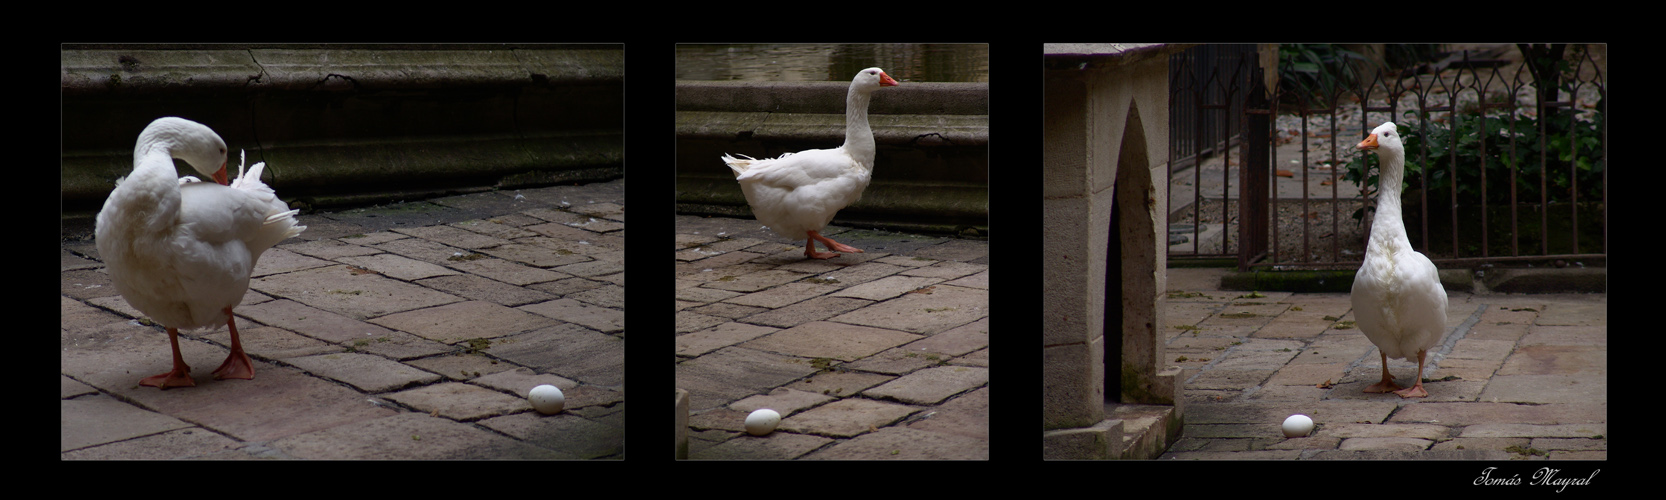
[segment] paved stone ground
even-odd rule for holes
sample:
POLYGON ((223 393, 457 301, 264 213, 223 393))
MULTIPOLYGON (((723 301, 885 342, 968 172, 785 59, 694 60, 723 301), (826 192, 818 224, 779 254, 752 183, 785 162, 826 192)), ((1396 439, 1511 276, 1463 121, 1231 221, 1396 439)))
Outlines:
MULTIPOLYGON (((1349 294, 1246 293, 1219 290, 1220 269, 1170 269, 1167 356, 1185 369, 1185 434, 1161 459, 1472 459, 1603 460, 1607 458, 1607 306, 1605 294, 1477 294, 1449 292, 1448 335, 1431 355, 1424 376, 1428 398, 1404 400, 1394 394, 1365 394, 1362 389, 1380 378, 1381 361, 1375 347, 1353 326, 1349 294), (1295 412, 1311 416, 1318 427, 1309 437, 1285 438, 1280 429, 1281 421, 1295 412)), ((1401 385, 1410 385, 1417 363, 1391 359, 1389 369, 1401 385)))
POLYGON ((988 350, 988 253, 987 242, 831 227, 823 234, 866 251, 820 261, 805 259, 802 247, 770 233, 754 220, 676 216, 676 386, 691 392, 690 459, 989 459, 988 350), (744 417, 759 407, 774 409, 784 417, 776 432, 759 438, 744 433, 744 417))
POLYGON ((624 180, 603 183, 477 194, 299 217, 309 229, 264 254, 237 314, 243 345, 255 362, 255 379, 215 381, 210 373, 228 353, 227 329, 182 334, 180 346, 198 386, 164 391, 137 385, 139 378, 168 370, 172 359, 165 330, 135 321, 137 314, 111 287, 92 240, 92 223, 66 223, 61 266, 61 453, 65 459, 274 458, 331 459, 624 458, 624 180), (537 384, 555 384, 567 394, 566 410, 550 417, 533 411, 524 395, 537 384))

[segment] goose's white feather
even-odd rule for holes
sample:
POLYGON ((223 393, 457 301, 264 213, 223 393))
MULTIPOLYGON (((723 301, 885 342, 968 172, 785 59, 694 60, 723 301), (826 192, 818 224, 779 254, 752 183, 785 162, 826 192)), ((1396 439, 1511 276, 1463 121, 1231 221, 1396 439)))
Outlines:
POLYGON ((1416 360, 1419 352, 1430 349, 1440 341, 1446 329, 1447 294, 1440 282, 1437 269, 1430 259, 1412 248, 1403 222, 1400 196, 1404 171, 1405 150, 1396 126, 1390 121, 1375 128, 1367 142, 1374 140, 1380 161, 1379 196, 1363 264, 1356 274, 1351 296, 1357 326, 1388 358, 1416 360))
POLYGON ((837 212, 860 199, 871 178, 876 148, 867 117, 870 94, 879 87, 896 85, 896 81, 877 67, 860 71, 852 82, 847 95, 846 141, 838 148, 809 150, 796 153, 787 153, 773 159, 755 159, 742 155, 726 155, 721 158, 732 169, 756 218, 781 236, 806 241, 808 231, 819 231, 833 219, 837 212))
POLYGON ((230 186, 177 177, 172 158, 180 158, 209 177, 225 165, 226 147, 222 139, 206 126, 181 118, 158 118, 143 131, 136 146, 134 172, 119 181, 97 218, 96 244, 116 289, 133 307, 164 326, 183 329, 216 327, 228 323, 227 309, 239 303, 247 289, 251 273, 261 254, 282 240, 299 234, 306 226, 299 226, 292 211, 259 178, 265 164, 257 164, 246 174, 242 174, 230 186))

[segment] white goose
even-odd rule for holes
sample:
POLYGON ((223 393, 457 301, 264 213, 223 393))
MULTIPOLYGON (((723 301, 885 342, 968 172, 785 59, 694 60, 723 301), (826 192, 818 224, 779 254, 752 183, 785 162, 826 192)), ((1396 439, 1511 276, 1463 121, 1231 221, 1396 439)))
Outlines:
POLYGON ((1421 382, 1427 351, 1440 341, 1445 331, 1447 295, 1440 281, 1437 269, 1428 257, 1412 249, 1402 220, 1401 197, 1405 150, 1395 124, 1387 122, 1374 129, 1368 137, 1356 146, 1361 150, 1374 150, 1380 159, 1379 193, 1377 207, 1363 263, 1352 286, 1351 297, 1357 326, 1379 350, 1383 364, 1381 381, 1366 388, 1364 392, 1372 393, 1393 392, 1403 398, 1424 397, 1428 395, 1421 382), (1416 355, 1419 365, 1418 375, 1410 389, 1396 385, 1387 368, 1388 358, 1409 359, 1416 355))
POLYGON ((782 237, 807 240, 805 254, 808 258, 827 259, 839 256, 838 252, 863 252, 856 248, 841 244, 819 234, 839 210, 858 200, 870 180, 876 149, 874 138, 866 117, 871 93, 883 86, 894 86, 898 83, 879 68, 868 68, 859 72, 853 80, 847 95, 846 140, 841 147, 788 153, 773 159, 738 159, 726 154, 722 159, 733 171, 756 218, 782 237), (815 241, 821 241, 831 252, 815 252, 815 241))
POLYGON ((116 289, 130 305, 167 328, 173 353, 173 370, 140 380, 141 385, 164 388, 196 385, 179 351, 178 330, 228 325, 231 336, 231 353, 214 373, 217 378, 253 379, 253 364, 242 348, 232 312, 247 290, 250 275, 261 253, 286 238, 298 235, 306 226, 298 226, 294 214, 259 178, 265 164, 256 164, 227 187, 225 169, 227 149, 223 140, 208 127, 185 119, 169 117, 155 120, 141 132, 134 153, 134 171, 118 182, 97 218, 96 245, 116 289), (183 159, 199 172, 214 178, 217 183, 198 182, 192 177, 177 178, 173 158, 183 159))

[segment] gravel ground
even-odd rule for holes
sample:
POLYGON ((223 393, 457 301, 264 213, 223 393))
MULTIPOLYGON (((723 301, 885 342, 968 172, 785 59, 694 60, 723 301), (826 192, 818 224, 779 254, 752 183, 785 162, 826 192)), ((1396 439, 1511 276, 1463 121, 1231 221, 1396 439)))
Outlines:
MULTIPOLYGON (((1277 262, 1303 261, 1308 262, 1341 262, 1355 265, 1362 255, 1366 236, 1365 226, 1352 218, 1352 213, 1361 207, 1360 200, 1343 200, 1338 203, 1325 199, 1309 201, 1305 211, 1300 200, 1281 202, 1276 217, 1278 232, 1275 241, 1269 241, 1270 245, 1277 244, 1277 262), (1304 246, 1304 225, 1308 258, 1302 258, 1304 246)), ((1239 235, 1238 199, 1226 201, 1231 218, 1227 223, 1227 252, 1237 253, 1240 244, 1239 235)), ((1222 216, 1221 199, 1207 199, 1202 202, 1203 211, 1201 223, 1206 224, 1220 224, 1222 216)), ((1171 214, 1170 221, 1191 222, 1192 212, 1189 207, 1171 214)), ((1206 245, 1199 249, 1201 254, 1218 253, 1218 244, 1212 248, 1206 245)))

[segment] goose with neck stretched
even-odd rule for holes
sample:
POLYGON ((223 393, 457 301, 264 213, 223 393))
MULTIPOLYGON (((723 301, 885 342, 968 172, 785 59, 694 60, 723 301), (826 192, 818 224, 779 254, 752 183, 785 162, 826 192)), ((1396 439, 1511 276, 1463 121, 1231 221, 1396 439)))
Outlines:
POLYGON ((170 372, 143 378, 139 384, 162 388, 195 386, 179 349, 178 330, 226 326, 230 329, 231 353, 214 373, 215 378, 253 379, 254 366, 242 347, 232 311, 245 294, 253 268, 264 251, 305 229, 293 216, 297 213, 276 197, 274 190, 259 180, 265 164, 260 162, 228 184, 226 174, 227 145, 209 127, 183 118, 168 117, 155 120, 141 132, 134 151, 134 170, 118 182, 97 217, 96 244, 115 288, 130 305, 167 329, 174 362, 170 372), (193 177, 177 178, 173 158, 181 159, 216 182, 201 182, 193 177))
POLYGON ((1421 383, 1428 351, 1444 337, 1448 299, 1435 266, 1428 257, 1412 249, 1402 218, 1401 193, 1404 174, 1405 149, 1396 125, 1387 121, 1373 130, 1367 138, 1356 146, 1359 150, 1373 151, 1378 155, 1380 166, 1378 201, 1364 260, 1352 286, 1351 299, 1357 326, 1378 349, 1382 362, 1382 379, 1363 390, 1368 393, 1392 392, 1403 398, 1427 397, 1428 393, 1421 383), (1418 373, 1410 388, 1395 383, 1387 367, 1388 358, 1411 360, 1414 356, 1418 362, 1418 373))
POLYGON ((844 144, 837 148, 787 153, 772 159, 737 158, 727 154, 721 158, 733 171, 756 218, 780 236, 806 241, 805 255, 809 258, 828 259, 839 256, 839 252, 861 253, 862 250, 839 243, 819 233, 839 211, 858 200, 871 178, 876 151, 875 141, 866 116, 872 92, 882 87, 898 85, 897 81, 877 67, 861 70, 853 80, 847 94, 846 138, 844 144), (830 252, 817 252, 815 245, 819 240, 830 252))

